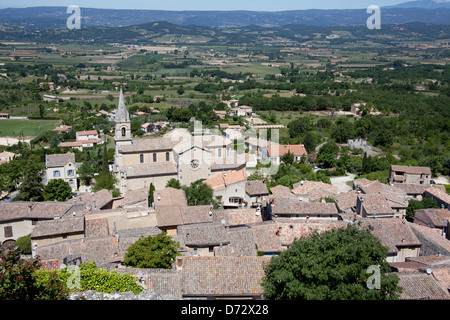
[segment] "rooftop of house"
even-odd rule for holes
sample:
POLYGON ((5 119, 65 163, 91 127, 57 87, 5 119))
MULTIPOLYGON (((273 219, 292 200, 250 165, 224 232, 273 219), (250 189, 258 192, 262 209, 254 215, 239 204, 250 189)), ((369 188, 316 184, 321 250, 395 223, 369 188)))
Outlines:
POLYGON ((283 198, 294 199, 298 200, 298 197, 292 193, 290 189, 288 187, 281 185, 280 185, 270 188, 270 191, 272 195, 271 198, 283 198))
POLYGON ((198 257, 188 256, 186 257, 180 257, 176 264, 181 268, 182 278, 182 292, 183 296, 199 296, 203 295, 220 296, 261 296, 263 292, 261 285, 261 280, 264 275, 263 266, 270 261, 270 258, 264 257, 237 257, 233 256, 209 257, 198 257))
POLYGON ((171 227, 181 225, 183 224, 183 221, 179 205, 166 205, 162 206, 157 206, 156 209, 156 213, 157 227, 162 228, 167 227, 171 227))
POLYGON ((402 288, 402 292, 400 295, 400 300, 415 300, 419 299, 442 300, 442 299, 446 300, 450 299, 450 296, 448 292, 433 276, 426 273, 420 272, 400 272, 395 274, 399 277, 398 286, 402 288))
POLYGON ((450 195, 444 190, 440 188, 437 188, 433 186, 434 187, 430 187, 425 190, 425 194, 429 194, 435 198, 437 198, 444 202, 445 202, 448 204, 450 204, 450 195))
POLYGON ((442 227, 447 227, 448 220, 449 222, 450 220, 450 210, 446 209, 421 209, 419 210, 415 210, 414 212, 416 217, 420 214, 425 214, 431 221, 435 226, 442 227))
POLYGON ((400 172, 410 174, 422 174, 431 175, 431 170, 429 167, 409 166, 395 165, 391 165, 391 170, 395 172, 400 172))
POLYGON ((393 214, 394 212, 383 194, 375 193, 373 194, 359 194, 357 200, 365 210, 368 215, 378 215, 393 214))
POLYGON ((75 154, 70 152, 68 152, 64 154, 52 154, 46 155, 46 159, 45 164, 46 162, 46 168, 60 167, 64 167, 67 163, 74 163, 75 165, 75 154))
POLYGON ((131 145, 122 145, 118 146, 120 152, 124 153, 128 153, 156 151, 168 151, 172 150, 175 144, 170 138, 160 137, 144 137, 146 138, 134 139, 133 140, 131 145))
POLYGON ((79 131, 75 133, 79 136, 95 135, 99 135, 98 134, 97 130, 88 130, 86 131, 79 131))
POLYGON ((103 207, 110 203, 113 199, 110 190, 103 189, 96 192, 85 192, 81 193, 74 197, 66 201, 66 203, 75 204, 84 204, 85 206, 81 212, 77 212, 77 215, 80 215, 89 211, 95 210, 99 210, 103 207))
POLYGON ((358 187, 362 192, 366 194, 383 193, 399 196, 407 196, 407 193, 402 189, 391 185, 380 183, 380 182, 376 180, 377 181, 372 181, 368 183, 367 182, 363 184, 358 187))
POLYGON ((270 157, 280 157, 290 152, 295 156, 301 156, 306 155, 308 154, 303 144, 299 144, 297 145, 269 145, 268 148, 268 153, 270 157))
POLYGON ((335 203, 309 202, 305 202, 297 200, 292 199, 274 198, 272 206, 272 215, 300 214, 308 215, 310 214, 329 215, 337 215, 338 211, 335 203))
POLYGON ((360 228, 370 230, 373 235, 380 240, 383 245, 388 247, 390 253, 397 253, 399 247, 420 247, 421 243, 415 234, 411 229, 409 224, 397 218, 385 218, 381 219, 360 219, 360 228))
POLYGON ((38 221, 33 230, 31 234, 32 239, 40 238, 48 236, 52 236, 66 234, 80 233, 84 234, 85 228, 84 221, 84 217, 68 217, 70 218, 48 220, 42 221, 38 221))
POLYGON ((185 225, 190 224, 205 223, 213 221, 212 213, 212 209, 210 205, 200 205, 196 206, 188 206, 180 207, 180 212, 183 224, 185 225))
POLYGON ((153 163, 146 163, 142 164, 124 165, 124 172, 126 172, 127 177, 137 177, 153 175, 161 175, 176 174, 177 170, 176 165, 172 162, 157 162, 153 163))
POLYGON ((200 247, 211 246, 216 246, 222 244, 226 244, 230 242, 225 226, 219 223, 198 223, 200 224, 181 225, 177 227, 177 234, 182 240, 183 244, 190 246, 200 247))
POLYGON ((333 197, 335 200, 337 208, 338 206, 339 211, 349 213, 353 213, 356 208, 357 202, 357 198, 360 193, 359 194, 356 190, 352 190, 350 191, 338 194, 333 197))
POLYGON ((445 238, 442 234, 442 232, 440 229, 425 227, 427 226, 422 226, 415 223, 412 223, 406 222, 411 228, 416 233, 417 233, 433 242, 436 247, 441 247, 443 252, 445 251, 450 252, 450 241, 445 238))
POLYGON ((251 181, 246 181, 246 193, 251 196, 265 195, 269 195, 269 192, 265 180, 255 180, 251 181))
POLYGON ((143 188, 142 188, 125 192, 122 199, 121 198, 120 205, 123 207, 130 206, 138 204, 147 202, 146 205, 148 208, 148 204, 149 188, 147 187, 143 188))
POLYGON ((186 195, 184 190, 168 187, 161 190, 154 190, 153 195, 154 201, 156 208, 164 206, 176 206, 183 207, 187 206, 187 200, 186 195))
POLYGON ((303 197, 307 197, 309 201, 317 201, 323 198, 329 197, 333 197, 334 195, 338 194, 338 187, 333 185, 321 182, 315 181, 302 181, 293 185, 292 193, 303 197))
POLYGON ((245 225, 255 223, 262 222, 262 216, 260 212, 257 208, 245 208, 243 209, 221 209, 212 211, 212 215, 215 222, 220 222, 224 220, 226 226, 234 226, 245 225))
POLYGON ((240 170, 236 171, 229 170, 223 173, 220 173, 209 179, 203 181, 203 183, 207 184, 208 185, 215 191, 221 190, 226 188, 228 185, 239 182, 242 182, 246 180, 244 170, 240 170))
POLYGON ((46 202, 39 202, 25 201, 21 202, 8 202, 0 204, 0 221, 20 220, 27 219, 50 219, 80 210, 85 205, 79 205, 70 203, 50 201, 46 202))

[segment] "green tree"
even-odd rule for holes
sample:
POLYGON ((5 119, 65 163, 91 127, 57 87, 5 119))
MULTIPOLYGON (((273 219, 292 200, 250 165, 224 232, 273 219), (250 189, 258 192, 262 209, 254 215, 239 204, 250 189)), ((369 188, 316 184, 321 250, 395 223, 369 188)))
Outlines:
POLYGON ((148 201, 149 207, 150 205, 151 207, 154 202, 154 194, 155 188, 153 184, 154 183, 150 183, 149 190, 148 201))
POLYGON ((288 165, 292 165, 294 162, 295 161, 295 157, 293 153, 290 150, 286 153, 280 158, 282 162, 288 165))
POLYGON ((16 246, 19 248, 21 254, 31 254, 32 250, 31 245, 31 234, 28 234, 28 235, 20 237, 16 240, 15 245, 16 246))
POLYGON ((172 264, 177 256, 181 254, 178 251, 180 248, 179 244, 171 239, 164 231, 155 237, 150 236, 146 237, 143 236, 128 248, 124 258, 124 264, 128 266, 139 268, 159 268, 170 269, 172 264))
POLYGON ((314 135, 312 132, 308 131, 305 135, 303 141, 304 146, 307 152, 309 153, 315 150, 316 146, 316 140, 314 135))
POLYGON ((272 258, 270 263, 264 267, 265 273, 262 284, 265 298, 271 300, 379 300, 398 299, 400 291, 398 284, 399 278, 395 275, 387 275, 391 271, 390 264, 385 260, 389 249, 381 245, 380 241, 373 236, 369 230, 363 230, 353 225, 349 225, 345 228, 341 228, 321 233, 315 231, 311 234, 295 240, 293 245, 276 257, 272 258), (370 275, 367 271, 370 266, 380 267, 380 289, 369 289, 368 282, 370 275))
POLYGON ((51 179, 44 188, 43 191, 43 196, 45 201, 61 201, 61 202, 65 201, 70 198, 71 198, 72 194, 72 190, 68 182, 65 181, 61 179, 51 179))
POLYGON ((57 278, 55 273, 50 273, 46 282, 41 282, 37 276, 36 273, 40 267, 40 263, 37 259, 25 260, 20 258, 20 249, 11 247, 6 249, 0 247, 0 300, 62 300, 68 298, 68 294, 63 288, 63 284, 57 278))
POLYGON ((18 189, 19 189, 20 193, 16 198, 17 200, 28 201, 43 201, 43 186, 41 182, 42 178, 40 172, 42 169, 42 164, 39 160, 39 157, 35 155, 31 155, 27 160, 24 167, 23 171, 23 175, 22 182, 18 189))
POLYGON ((174 178, 171 178, 166 184, 166 188, 171 187, 177 189, 181 189, 181 185, 180 181, 174 178))
MULTIPOLYGON (((95 262, 85 262, 78 267, 80 279, 78 288, 70 288, 73 283, 73 270, 71 270, 67 267, 57 271, 57 277, 63 284, 64 290, 71 291, 80 291, 93 290, 106 293, 131 291, 136 294, 142 293, 143 288, 137 282, 137 278, 131 274, 120 274, 115 270, 109 271, 103 268, 97 268, 95 262)), ((48 282, 48 280, 52 273, 50 271, 41 269, 37 271, 38 281, 44 284, 48 282)))
POLYGON ((192 182, 190 186, 184 186, 181 188, 185 191, 188 203, 189 206, 198 205, 217 205, 213 198, 213 191, 211 187, 201 181, 205 180, 201 179, 194 182, 192 182))
POLYGON ((96 192, 100 190, 105 189, 112 191, 113 191, 117 188, 115 186, 118 181, 116 177, 110 172, 108 174, 104 175, 103 174, 96 176, 96 180, 92 187, 92 191, 96 192))

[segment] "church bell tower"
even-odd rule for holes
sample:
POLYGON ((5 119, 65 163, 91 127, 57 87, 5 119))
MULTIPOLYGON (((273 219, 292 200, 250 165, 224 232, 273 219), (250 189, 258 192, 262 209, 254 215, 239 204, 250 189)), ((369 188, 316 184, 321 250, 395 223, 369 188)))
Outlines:
POLYGON ((115 142, 116 150, 118 146, 125 145, 132 145, 131 126, 129 114, 125 105, 123 93, 121 87, 120 92, 118 107, 115 119, 115 139, 114 137, 115 142))

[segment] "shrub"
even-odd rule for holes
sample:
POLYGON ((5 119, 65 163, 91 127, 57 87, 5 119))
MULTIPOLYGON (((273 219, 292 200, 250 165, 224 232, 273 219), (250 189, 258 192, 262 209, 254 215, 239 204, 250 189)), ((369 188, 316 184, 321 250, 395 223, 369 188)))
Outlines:
MULTIPOLYGON (((69 288, 68 284, 72 283, 73 270, 71 270, 67 267, 61 270, 57 271, 57 277, 63 284, 65 290, 72 291, 79 291, 92 290, 106 293, 131 291, 136 294, 138 294, 144 289, 137 283, 138 279, 130 274, 119 274, 116 270, 111 271, 101 268, 96 268, 95 262, 87 262, 82 264, 79 266, 80 278, 80 288, 69 288)), ((53 272, 40 269, 37 273, 40 283, 46 283, 51 279, 53 272)))
POLYGON ((155 237, 150 236, 148 237, 142 237, 129 247, 125 255, 124 262, 125 265, 138 268, 164 268, 169 269, 174 260, 178 254, 179 244, 175 242, 163 232, 155 237))
POLYGON ((45 282, 41 281, 37 275, 40 265, 38 259, 33 259, 29 261, 20 258, 20 253, 19 248, 0 249, 0 300, 60 300, 67 299, 67 293, 63 288, 61 281, 57 278, 55 273, 49 273, 45 282))

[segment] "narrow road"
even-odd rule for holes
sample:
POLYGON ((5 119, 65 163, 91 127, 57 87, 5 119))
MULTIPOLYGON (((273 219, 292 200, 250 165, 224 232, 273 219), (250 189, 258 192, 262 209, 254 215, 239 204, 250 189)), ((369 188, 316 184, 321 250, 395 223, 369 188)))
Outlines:
POLYGON ((339 177, 330 177, 331 183, 333 185, 337 186, 340 193, 344 193, 349 191, 352 190, 352 189, 353 188, 348 185, 347 184, 348 181, 353 181, 356 176, 357 175, 348 173, 347 176, 339 177))

